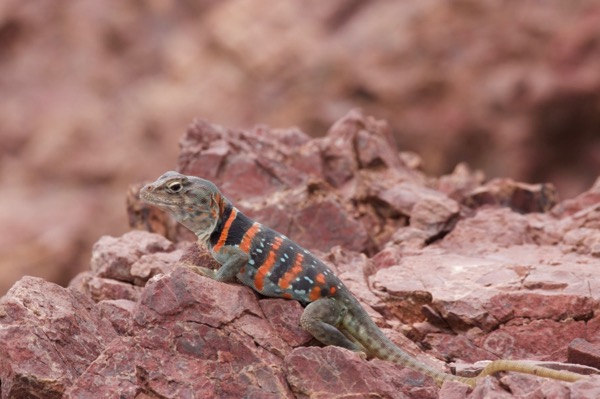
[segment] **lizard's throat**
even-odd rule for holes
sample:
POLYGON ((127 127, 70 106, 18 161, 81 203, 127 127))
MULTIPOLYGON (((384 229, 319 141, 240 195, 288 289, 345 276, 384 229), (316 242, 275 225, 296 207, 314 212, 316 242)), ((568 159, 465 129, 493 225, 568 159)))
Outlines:
POLYGON ((178 221, 190 230, 197 236, 199 241, 206 243, 215 229, 217 225, 218 220, 216 218, 208 217, 200 218, 197 217, 193 218, 187 218, 178 221))
POLYGON ((202 231, 196 234, 198 238, 198 241, 202 243, 206 246, 208 246, 209 240, 213 230, 214 230, 214 227, 213 225, 213 229, 212 229, 209 231, 202 231))

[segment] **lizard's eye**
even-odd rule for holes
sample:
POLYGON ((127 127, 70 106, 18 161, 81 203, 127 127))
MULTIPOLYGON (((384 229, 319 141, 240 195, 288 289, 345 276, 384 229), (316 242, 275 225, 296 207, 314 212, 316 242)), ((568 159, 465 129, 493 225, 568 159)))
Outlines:
POLYGON ((176 193, 180 192, 183 187, 181 183, 179 181, 175 181, 168 184, 167 187, 171 192, 176 193))

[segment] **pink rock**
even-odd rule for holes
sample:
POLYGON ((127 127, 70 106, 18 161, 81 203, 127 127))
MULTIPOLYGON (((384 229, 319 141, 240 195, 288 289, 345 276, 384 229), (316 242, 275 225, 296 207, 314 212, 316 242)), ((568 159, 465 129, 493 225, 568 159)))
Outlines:
POLYGON ((457 221, 459 213, 459 205, 452 199, 445 197, 437 197, 433 196, 424 198, 417 202, 412 210, 410 224, 413 227, 424 231, 428 239, 435 238, 440 234, 449 232, 457 221))
POLYGON ((466 399, 469 391, 469 387, 465 384, 459 382, 453 381, 448 381, 443 384, 439 392, 439 398, 450 399, 466 399))
POLYGON ((455 248, 461 246, 470 246, 473 250, 482 247, 487 252, 489 244, 506 246, 532 243, 533 241, 530 230, 530 226, 527 218, 506 208, 495 208, 491 207, 479 209, 473 217, 464 219, 458 222, 456 226, 440 244, 443 247, 455 248))
POLYGON ((266 319, 271 326, 274 333, 285 341, 290 347, 296 347, 306 344, 314 338, 300 326, 300 319, 303 309, 299 302, 274 298, 263 299, 258 302, 264 314, 266 319))
POLYGON ((585 334, 585 323, 571 320, 562 322, 547 320, 538 320, 519 324, 515 323, 489 333, 482 341, 481 347, 501 358, 507 359, 527 359, 550 360, 567 361, 567 348, 570 342, 576 338, 582 338, 585 334))
POLYGON ((549 210, 557 203, 557 196, 556 189, 550 184, 527 184, 516 182, 511 179, 495 179, 482 186, 476 188, 470 193, 465 202, 471 206, 493 205, 510 207, 513 210, 520 213, 539 212, 544 212, 549 210))
POLYGON ((351 250, 365 251, 368 246, 368 234, 362 225, 348 217, 348 213, 337 203, 333 201, 325 201, 317 204, 307 206, 295 214, 295 220, 290 229, 290 236, 295 238, 298 242, 307 247, 312 249, 323 250, 327 250, 336 245, 340 245, 351 250), (327 223, 322 222, 327 219, 327 223))
POLYGON ((567 199, 556 205, 552 211, 553 214, 561 218, 566 217, 573 216, 583 211, 584 212, 588 209, 597 207, 598 203, 600 203, 600 177, 598 177, 590 189, 571 199, 567 199))
POLYGON ((112 300, 109 299, 98 302, 97 306, 103 317, 110 321, 116 332, 120 335, 125 335, 131 332, 131 317, 135 308, 135 303, 136 302, 124 299, 116 299, 112 300))
POLYGON ((175 264, 179 261, 183 254, 183 251, 179 250, 175 250, 171 252, 159 252, 142 255, 136 262, 131 265, 130 271, 131 275, 134 279, 133 283, 140 286, 144 285, 147 280, 158 274, 164 274, 172 270, 175 264))
POLYGON ((567 356, 569 362, 591 366, 596 368, 600 368, 600 347, 596 344, 591 343, 582 338, 575 339, 569 344, 567 356))
POLYGON ((587 379, 581 380, 574 383, 570 388, 570 398, 576 399, 580 399, 593 398, 600 397, 600 376, 592 376, 587 379))
POLYGON ((140 300, 133 310, 131 336, 115 340, 73 386, 66 397, 110 397, 117 392, 133 392, 137 389, 149 390, 165 397, 263 397, 268 398, 291 397, 282 369, 283 358, 291 349, 287 343, 273 331, 271 325, 263 316, 254 294, 246 287, 220 283, 200 276, 185 268, 177 268, 171 274, 155 277, 149 281, 140 300))
MULTIPOLYGON (((480 190, 491 203, 466 206, 470 193, 477 192, 483 177, 462 167, 441 180, 423 175, 417 158, 399 154, 393 145, 387 124, 353 111, 339 121, 323 139, 313 139, 296 129, 270 129, 232 130, 200 121, 192 126, 182 141, 181 170, 213 179, 242 211, 300 242, 329 264, 391 340, 420 360, 444 371, 450 361, 458 371, 477 370, 476 361, 495 358, 544 359, 563 368, 568 346, 581 337, 594 344, 600 341, 600 318, 596 316, 600 291, 595 252, 595 232, 600 225, 600 212, 593 200, 596 187, 571 203, 558 204, 552 212, 519 213, 545 209, 545 186, 531 186, 499 179, 480 190)), ((111 328, 113 340, 93 348, 84 360, 62 357, 65 366, 51 375, 68 397, 160 396, 165 397, 280 397, 377 395, 391 397, 434 398, 443 395, 478 397, 535 396, 577 394, 580 385, 558 383, 507 373, 482 380, 471 394, 458 384, 440 389, 421 374, 381 360, 363 360, 360 356, 338 348, 304 347, 316 343, 297 325, 303 308, 298 303, 280 299, 264 299, 250 289, 233 283, 219 283, 195 274, 193 266, 220 267, 205 249, 196 245, 194 235, 139 204, 133 188, 128 197, 132 225, 160 232, 174 241, 140 231, 113 238, 103 237, 93 250, 92 270, 75 278, 67 291, 82 298, 85 309, 111 328)), ((5 346, 22 354, 21 336, 37 336, 38 324, 18 324, 11 321, 25 319, 22 309, 14 305, 3 319, 11 322, 5 346)), ((19 369, 20 364, 4 361, 5 370, 19 369)), ((4 374, 2 388, 14 393, 4 374)), ((50 324, 56 320, 42 314, 38 319, 50 324)), ((51 344, 43 340, 43 350, 53 354, 51 344)), ((584 373, 581 365, 569 365, 570 369, 584 373)))
POLYGON ((484 399, 488 398, 509 399, 514 398, 513 394, 508 392, 500 385, 499 381, 495 379, 490 377, 486 377, 476 386, 468 397, 470 399, 484 399))
MULTIPOLYGON (((296 129, 279 130, 260 127, 246 131, 237 131, 199 121, 191 125, 182 141, 182 151, 178 170, 211 179, 234 204, 251 217, 274 228, 310 249, 326 250, 335 245, 340 245, 353 250, 372 252, 381 246, 399 225, 406 223, 385 218, 371 194, 370 182, 378 182, 418 181, 422 180, 421 174, 406 166, 393 147, 393 141, 385 122, 364 115, 358 111, 352 111, 331 128, 326 137, 319 139, 312 139, 296 129), (331 223, 321 223, 326 214, 331 223), (360 219, 353 217, 360 213, 360 219)), ((129 205, 130 225, 162 233, 176 241, 192 239, 190 235, 173 226, 171 221, 159 218, 150 210, 143 212, 144 206, 137 203, 132 194, 129 205)), ((426 204, 414 221, 423 225, 435 235, 449 224, 447 215, 440 215, 447 210, 432 211, 436 204, 426 204)))
POLYGON ((175 249, 174 245, 164 237, 146 232, 134 230, 124 235, 122 239, 106 236, 102 237, 94 246, 91 264, 92 271, 100 277, 104 277, 127 282, 133 282, 136 278, 131 273, 131 266, 143 255, 159 252, 169 252, 175 249))
POLYGON ((0 364, 0 374, 2 378, 1 394, 3 398, 32 397, 61 398, 64 392, 88 367, 117 335, 108 320, 102 318, 100 312, 89 299, 75 290, 63 288, 38 278, 24 277, 0 300, 1 315, 0 320, 0 350, 2 360, 0 364))
POLYGON ((134 317, 135 324, 140 327, 156 323, 160 320, 168 320, 174 317, 184 317, 186 321, 206 324, 212 327, 217 327, 230 322, 239 317, 244 313, 248 313, 259 316, 261 312, 253 292, 250 288, 238 285, 226 284, 220 284, 215 281, 198 275, 186 268, 176 268, 171 275, 157 276, 148 283, 137 305, 134 317))
POLYGON ((97 302, 104 300, 114 300, 121 299, 133 301, 136 301, 139 297, 141 290, 139 286, 135 286, 129 283, 106 278, 96 277, 91 277, 86 284, 87 286, 85 290, 94 301, 97 302))
MULTIPOLYGON (((332 347, 322 348, 297 348, 285 359, 286 371, 292 391, 297 395, 313 396, 317 395, 326 396, 352 395, 357 396, 366 396, 376 392, 382 397, 401 398, 416 397, 410 394, 412 389, 416 386, 421 386, 425 384, 431 387, 433 382, 416 373, 401 368, 386 362, 376 361, 368 362, 362 361, 358 355, 344 349, 332 347)), ((422 394, 418 397, 435 398, 435 388, 430 390, 428 395, 422 394)))
POLYGON ((383 121, 378 121, 371 117, 364 117, 360 111, 354 110, 333 125, 326 136, 320 142, 322 150, 324 163, 324 172, 326 181, 335 187, 340 187, 350 181, 359 169, 365 169, 385 167, 400 172, 402 163, 397 153, 394 149, 393 141, 387 123, 383 121))

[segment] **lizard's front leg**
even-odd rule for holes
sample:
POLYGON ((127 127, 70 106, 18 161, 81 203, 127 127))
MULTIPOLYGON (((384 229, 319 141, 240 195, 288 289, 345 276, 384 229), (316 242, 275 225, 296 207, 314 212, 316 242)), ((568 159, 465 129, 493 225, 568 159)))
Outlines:
POLYGON ((309 304, 305 309, 301 317, 301 323, 302 327, 323 344, 339 346, 357 352, 362 352, 363 348, 358 344, 352 341, 341 332, 338 328, 347 311, 348 310, 333 298, 321 298, 309 304))
POLYGON ((225 282, 233 281, 242 268, 248 263, 249 255, 238 247, 234 246, 222 246, 219 251, 212 254, 214 258, 221 266, 218 270, 211 269, 195 265, 190 265, 195 272, 206 277, 208 277, 218 281, 225 282))

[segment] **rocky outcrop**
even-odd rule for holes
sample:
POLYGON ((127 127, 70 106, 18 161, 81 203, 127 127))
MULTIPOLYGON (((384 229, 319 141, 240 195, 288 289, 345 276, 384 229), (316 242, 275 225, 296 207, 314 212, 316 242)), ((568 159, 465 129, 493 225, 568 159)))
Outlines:
MULTIPOLYGON (((586 192, 569 201, 559 202, 551 186, 524 184, 505 179, 484 183, 482 175, 460 164, 451 175, 435 178, 422 173, 415 155, 396 152, 386 124, 356 111, 337 122, 324 138, 312 139, 297 129, 274 130, 263 127, 241 132, 199 121, 191 126, 182 141, 178 170, 212 179, 245 213, 277 229, 314 251, 334 269, 390 338, 414 356, 436 368, 466 370, 471 363, 488 359, 526 359, 593 374, 600 361, 599 272, 600 180, 586 192)), ((569 384, 510 373, 485 379, 473 390, 454 382, 440 388, 422 374, 376 359, 368 360, 341 348, 320 346, 298 326, 302 308, 297 302, 262 297, 243 285, 219 283, 196 274, 190 264, 218 267, 205 251, 189 241, 194 237, 156 211, 138 202, 135 187, 129 191, 129 220, 136 229, 120 237, 102 237, 94 247, 91 270, 78 275, 66 289, 37 278, 22 278, 0 301, 0 372, 2 397, 99 398, 184 397, 316 398, 337 396, 398 398, 561 397, 595 397, 600 395, 600 376, 569 384)))
MULTIPOLYGON (((0 84, 4 102, 0 109, 0 247, 0 296, 26 273, 65 285, 79 272, 89 267, 89 249, 101 234, 122 235, 128 227, 120 209, 125 186, 172 168, 183 126, 195 115, 230 126, 252 126, 259 123, 282 127, 295 125, 311 136, 323 136, 328 127, 355 106, 389 121, 399 147, 419 154, 429 175, 448 173, 461 160, 493 177, 509 177, 521 182, 554 182, 565 199, 587 190, 600 169, 600 3, 596 0, 497 1, 465 0, 409 0, 399 1, 315 0, 269 2, 254 0, 163 2, 144 4, 114 0, 95 2, 45 2, 32 6, 21 0, 3 0, 0 5, 0 84)), ((361 246, 366 238, 364 232, 351 244, 361 246)), ((213 148, 212 160, 221 157, 218 147, 213 148)))

